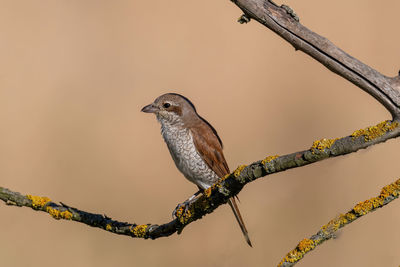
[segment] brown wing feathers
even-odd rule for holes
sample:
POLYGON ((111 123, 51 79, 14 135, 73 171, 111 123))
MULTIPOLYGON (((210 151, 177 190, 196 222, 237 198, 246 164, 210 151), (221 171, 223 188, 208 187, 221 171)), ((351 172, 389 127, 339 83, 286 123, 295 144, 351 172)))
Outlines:
MULTIPOLYGON (((223 154, 222 147, 222 143, 215 129, 206 121, 200 117, 204 123, 200 123, 190 129, 191 130, 195 146, 200 155, 209 167, 220 177, 222 177, 230 173, 229 168, 223 154)), ((234 198, 230 198, 228 202, 242 231, 247 243, 252 247, 251 241, 250 241, 247 230, 235 200, 234 198)))
POLYGON ((201 123, 191 128, 193 139, 197 150, 203 159, 212 170, 220 177, 222 177, 229 173, 229 168, 224 157, 222 150, 222 146, 214 132, 210 130, 209 126, 205 123, 201 123))

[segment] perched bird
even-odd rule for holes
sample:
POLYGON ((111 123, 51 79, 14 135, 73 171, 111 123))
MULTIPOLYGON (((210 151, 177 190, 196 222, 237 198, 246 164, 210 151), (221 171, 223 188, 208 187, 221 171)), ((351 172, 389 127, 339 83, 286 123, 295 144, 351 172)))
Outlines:
MULTIPOLYGON (((200 190, 206 189, 214 184, 220 178, 230 173, 229 168, 223 154, 222 148, 223 148, 222 142, 214 128, 204 119, 198 114, 194 105, 185 97, 181 95, 173 93, 167 93, 156 98, 154 102, 142 108, 141 112, 154 113, 161 125, 161 133, 167 145, 171 155, 177 167, 187 179, 198 186, 200 190)), ((230 198, 228 202, 231 207, 246 240, 249 245, 252 246, 249 237, 248 233, 234 198, 230 198)))

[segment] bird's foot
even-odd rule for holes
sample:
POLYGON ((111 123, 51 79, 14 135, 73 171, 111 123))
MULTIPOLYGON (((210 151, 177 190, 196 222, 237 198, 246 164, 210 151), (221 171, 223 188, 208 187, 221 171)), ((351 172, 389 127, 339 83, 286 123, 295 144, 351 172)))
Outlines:
POLYGON ((182 222, 180 223, 185 224, 188 220, 193 214, 193 210, 190 209, 192 203, 196 201, 199 194, 203 192, 203 190, 199 188, 199 191, 198 191, 187 200, 186 201, 182 203, 177 205, 172 214, 172 218, 177 218, 182 222))
POLYGON ((271 0, 267 0, 271 3, 277 7, 279 7, 285 10, 287 14, 291 16, 292 18, 298 22, 299 22, 299 18, 297 14, 294 11, 294 10, 287 5, 284 4, 280 5, 280 6, 273 1, 271 0))
POLYGON ((182 203, 178 204, 172 213, 172 218, 177 218, 183 222, 187 219, 191 217, 192 213, 190 207, 192 204, 192 203, 196 201, 196 196, 198 195, 193 195, 193 196, 189 198, 189 199, 182 203))

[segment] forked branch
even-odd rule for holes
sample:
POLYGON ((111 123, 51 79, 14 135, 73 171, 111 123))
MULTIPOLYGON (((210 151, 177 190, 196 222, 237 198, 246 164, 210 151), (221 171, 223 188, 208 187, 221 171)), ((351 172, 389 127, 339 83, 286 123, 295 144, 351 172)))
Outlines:
MULTIPOLYGON (((22 194, 0 187, 0 199, 9 205, 24 206, 40 211, 46 212, 56 219, 72 220, 103 229, 112 233, 141 238, 149 238, 154 239, 171 235, 176 232, 180 233, 185 226, 211 212, 224 203, 231 197, 239 193, 246 184, 264 176, 289 169, 304 166, 328 158, 348 154, 399 136, 400 132, 399 122, 400 118, 400 76, 387 77, 344 52, 327 39, 313 32, 302 25, 284 9, 267 0, 232 0, 245 14, 241 22, 248 22, 250 18, 256 20, 276 33, 295 47, 309 55, 335 73, 343 77, 362 89, 379 101, 391 113, 393 120, 383 122, 375 126, 356 131, 352 134, 343 138, 331 139, 322 139, 314 142, 310 149, 282 156, 270 156, 249 165, 240 167, 207 190, 191 204, 187 210, 178 209, 177 218, 167 223, 161 225, 151 224, 138 224, 116 221, 104 215, 91 213, 53 202, 48 198, 22 194)), ((388 203, 398 197, 400 181, 396 181, 392 186, 397 186, 395 191, 387 195, 384 190, 379 197, 364 203, 369 205, 372 209, 367 209, 359 204, 351 211, 330 222, 315 235, 308 239, 303 240, 281 263, 282 266, 291 266, 302 258, 304 254, 331 237, 334 231, 354 220, 388 203)))

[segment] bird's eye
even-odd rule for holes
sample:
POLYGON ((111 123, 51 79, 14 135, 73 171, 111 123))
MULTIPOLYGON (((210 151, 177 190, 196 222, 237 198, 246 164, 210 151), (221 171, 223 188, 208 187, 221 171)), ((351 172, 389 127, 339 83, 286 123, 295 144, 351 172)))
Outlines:
POLYGON ((164 108, 168 108, 172 105, 169 103, 164 103, 163 106, 164 108))

